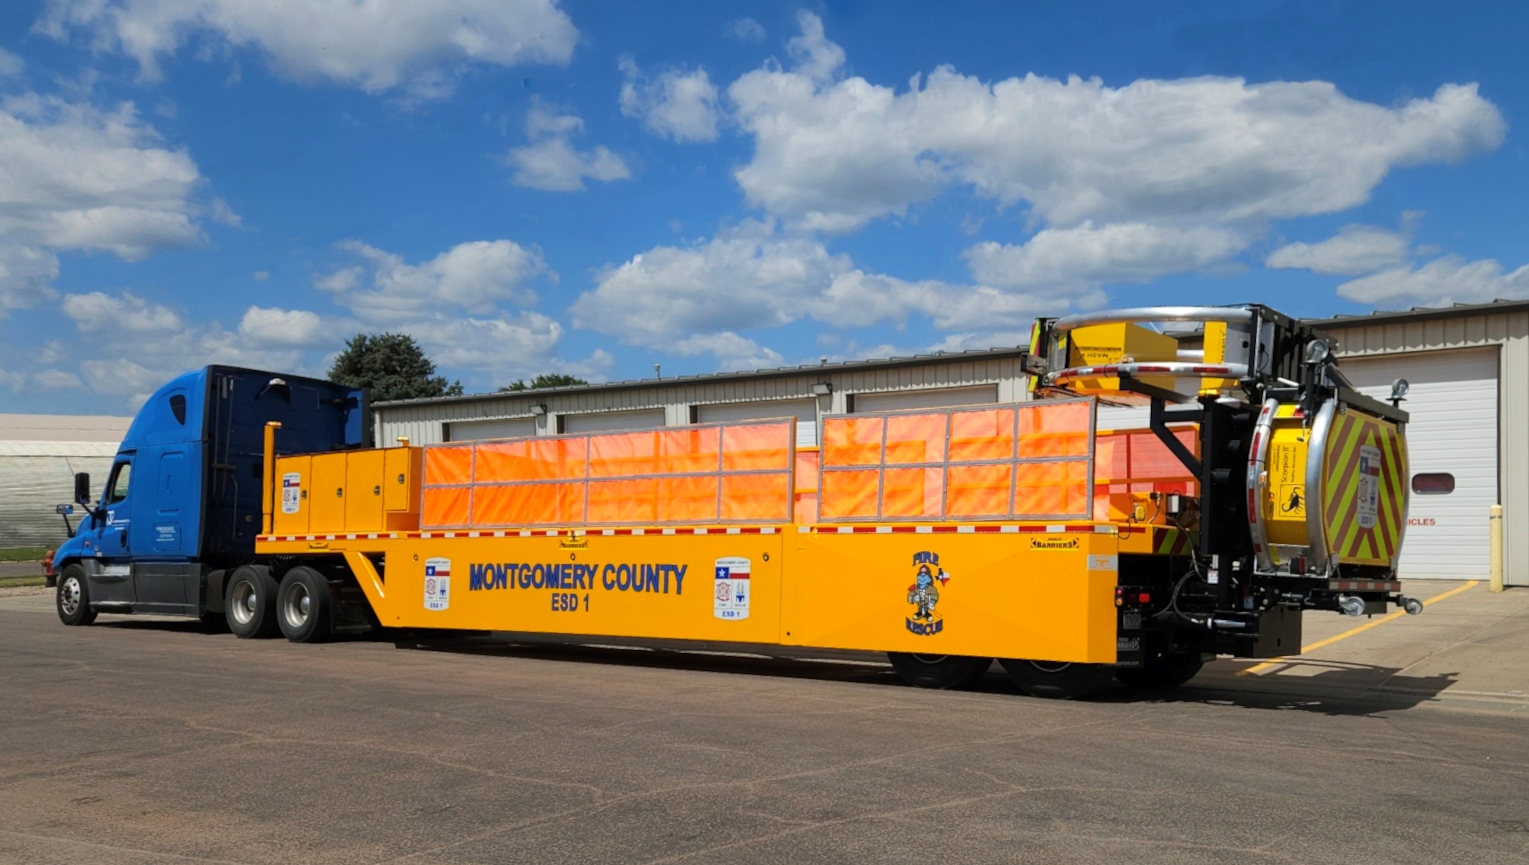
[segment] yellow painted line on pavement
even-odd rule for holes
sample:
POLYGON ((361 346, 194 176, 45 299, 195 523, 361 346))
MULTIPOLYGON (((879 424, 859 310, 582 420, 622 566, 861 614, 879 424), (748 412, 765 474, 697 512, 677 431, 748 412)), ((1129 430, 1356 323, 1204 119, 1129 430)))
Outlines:
MULTIPOLYGON (((1392 620, 1405 616, 1405 612, 1400 610, 1379 619, 1371 621, 1342 633, 1302 647, 1301 654, 1309 653, 1369 630, 1392 620)), ((1425 607, 1463 592, 1479 585, 1480 580, 1472 580, 1455 588, 1422 601, 1425 607)), ((1240 676, 1260 673, 1296 656, 1284 656, 1263 662, 1237 672, 1236 675, 1240 676)))

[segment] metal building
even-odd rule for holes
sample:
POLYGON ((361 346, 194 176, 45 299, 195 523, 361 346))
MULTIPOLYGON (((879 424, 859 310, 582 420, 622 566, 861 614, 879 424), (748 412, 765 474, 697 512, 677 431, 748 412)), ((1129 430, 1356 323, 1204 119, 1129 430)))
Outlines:
POLYGON ((0 414, 0 548, 55 546, 65 538, 64 522, 55 512, 55 506, 72 500, 74 473, 90 471, 98 487, 105 479, 119 444, 132 418, 127 417, 30 415, 0 414))
POLYGON ((1505 583, 1529 586, 1529 301, 1499 301, 1491 303, 1372 314, 1308 321, 1336 338, 1341 369, 1362 392, 1384 398, 1396 378, 1406 378, 1412 388, 1403 408, 1412 413, 1408 433, 1412 492, 1402 558, 1402 576, 1468 579, 1486 578, 1489 564, 1489 507, 1496 503, 1504 507, 1505 583))

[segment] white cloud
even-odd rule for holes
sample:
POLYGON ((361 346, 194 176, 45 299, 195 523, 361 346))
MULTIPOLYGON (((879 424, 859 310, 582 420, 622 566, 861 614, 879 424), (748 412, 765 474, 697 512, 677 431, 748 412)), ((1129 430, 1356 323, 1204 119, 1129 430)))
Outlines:
POLYGON ((719 118, 718 91, 703 68, 688 73, 672 69, 664 71, 651 80, 645 77, 630 56, 623 56, 617 64, 626 77, 620 92, 620 105, 623 115, 641 120, 648 129, 656 134, 681 142, 709 142, 717 139, 719 118))
POLYGON ((1468 261, 1458 256, 1448 255, 1419 266, 1414 265, 1382 271, 1347 282, 1338 287, 1337 293, 1346 299, 1371 304, 1404 302, 1432 306, 1447 306, 1454 303, 1481 303, 1501 299, 1529 297, 1529 264, 1505 274, 1502 267, 1495 259, 1468 261))
POLYGON ((244 314, 238 327, 239 336, 252 345, 283 348, 330 348, 338 341, 339 335, 330 328, 318 314, 304 310, 287 310, 251 306, 244 314))
POLYGON ((370 267, 371 290, 357 290, 367 269, 360 267, 346 268, 314 280, 319 289, 345 294, 340 301, 360 314, 378 317, 421 312, 440 307, 443 303, 477 313, 491 311, 500 301, 528 305, 537 299, 526 283, 548 270, 540 249, 522 246, 510 240, 464 242, 420 265, 408 265, 402 257, 354 240, 340 243, 339 249, 365 260, 370 267))
POLYGON ((592 151, 579 151, 569 142, 572 135, 583 133, 583 120, 576 115, 556 114, 538 101, 532 105, 527 118, 528 145, 509 150, 505 157, 506 164, 516 170, 511 182, 519 186, 546 191, 564 192, 584 190, 584 178, 605 182, 631 178, 631 172, 620 157, 603 146, 598 146, 592 151))
MULTIPOLYGON (((315 278, 316 288, 333 293, 335 302, 349 310, 349 318, 326 318, 312 332, 331 334, 335 344, 354 332, 401 331, 414 336, 441 367, 480 372, 505 380, 559 367, 589 370, 609 366, 609 355, 597 355, 573 365, 553 357, 564 330, 557 321, 531 309, 503 310, 502 304, 525 307, 537 302, 531 283, 539 277, 555 278, 539 249, 503 240, 464 242, 418 265, 409 264, 400 256, 357 241, 342 242, 337 248, 364 261, 315 278)), ((303 311, 269 309, 246 321, 252 331, 283 316, 312 315, 303 311)))
POLYGON ((18 76, 23 72, 25 65, 23 60, 15 54, 0 47, 0 78, 18 76))
POLYGON ((107 332, 140 335, 167 334, 183 330, 184 324, 179 315, 165 306, 151 303, 124 290, 119 298, 100 292, 64 295, 61 308, 75 323, 79 330, 89 333, 107 332))
POLYGON ((1087 222, 1075 228, 1050 228, 1040 231, 1023 244, 978 243, 964 254, 975 277, 984 284, 1027 289, 1056 289, 1068 286, 1093 289, 1106 282, 1141 283, 1171 273, 1195 270, 1226 260, 1244 248, 1248 237, 1236 231, 1204 226, 1177 228, 1143 223, 1123 223, 1100 226, 1087 222))
POLYGON ((1115 89, 1096 79, 1062 81, 1034 75, 987 83, 943 65, 902 92, 843 74, 844 52, 824 37, 819 19, 802 12, 802 33, 790 44, 791 68, 767 65, 741 77, 728 88, 740 126, 755 138, 755 154, 735 175, 751 203, 808 229, 846 231, 962 184, 1001 206, 1028 203, 1032 220, 1058 227, 1095 223, 1184 221, 1234 223, 1334 212, 1361 204, 1392 168, 1428 162, 1454 162, 1499 146, 1506 131, 1502 116, 1472 85, 1443 85, 1431 96, 1389 108, 1348 98, 1327 81, 1248 84, 1239 78, 1140 80, 1115 89))
POLYGON ((760 344, 753 340, 729 331, 718 333, 694 336, 674 344, 671 349, 679 355, 688 356, 709 353, 718 358, 720 368, 726 370, 738 370, 777 367, 783 365, 783 356, 778 352, 760 344))
POLYGON ((1040 286, 1029 292, 1008 291, 985 285, 957 285, 936 280, 910 281, 857 268, 848 256, 831 254, 822 243, 805 237, 777 234, 771 224, 750 223, 727 234, 687 247, 655 247, 599 274, 597 288, 581 295, 572 308, 574 325, 613 335, 628 343, 683 354, 710 351, 724 361, 757 358, 761 364, 773 363, 773 352, 762 353, 738 331, 783 325, 810 317, 838 327, 868 327, 886 321, 900 326, 913 314, 925 315, 939 328, 982 332, 1026 326, 1036 314, 1064 310, 1073 304, 1096 304, 1098 293, 1078 292, 1074 286, 1040 286))
POLYGON ((214 197, 209 203, 209 217, 214 221, 227 226, 237 228, 242 227, 242 217, 232 209, 230 205, 221 198, 214 197))
POLYGON ((155 131, 140 120, 131 102, 107 110, 32 93, 0 99, 0 314, 55 296, 49 284, 59 273, 58 252, 106 251, 133 262, 157 250, 192 245, 201 239, 194 215, 199 209, 192 196, 202 181, 198 168, 186 153, 164 147, 155 131))
POLYGON ((745 17, 729 22, 724 29, 725 34, 744 42, 757 43, 761 42, 768 36, 765 29, 756 19, 745 17))
POLYGON ((411 85, 411 97, 440 95, 442 69, 469 61, 511 66, 528 63, 568 64, 579 31, 553 0, 369 0, 306 0, 287 4, 262 0, 51 0, 36 29, 63 40, 75 29, 90 33, 97 50, 120 50, 136 60, 146 78, 161 78, 160 60, 190 41, 211 39, 233 47, 251 47, 264 53, 277 73, 301 81, 331 81, 378 93, 402 84, 411 85))
POLYGON ((36 387, 45 390, 81 389, 85 387, 79 376, 72 372, 56 369, 46 369, 32 375, 32 381, 36 387))
POLYGON ((1409 240, 1404 234, 1367 226, 1351 225, 1343 228, 1337 235, 1324 241, 1309 244, 1302 242, 1291 243, 1274 250, 1264 261, 1265 266, 1274 269, 1305 269, 1322 274, 1357 275, 1403 264, 1407 260, 1409 240))

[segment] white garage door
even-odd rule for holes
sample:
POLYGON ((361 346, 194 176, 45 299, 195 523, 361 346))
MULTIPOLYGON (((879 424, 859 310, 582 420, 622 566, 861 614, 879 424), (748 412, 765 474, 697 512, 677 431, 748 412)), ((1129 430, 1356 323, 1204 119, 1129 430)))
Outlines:
POLYGON ((878 393, 853 394, 852 412, 859 413, 894 411, 994 403, 998 401, 997 384, 970 387, 915 390, 878 393))
POLYGON ((797 400, 777 400, 756 402, 698 405, 697 420, 703 423, 744 421, 749 420, 793 417, 797 419, 796 442, 797 447, 812 447, 818 444, 817 423, 817 400, 813 399, 797 400))
POLYGON ((447 427, 446 440, 455 442, 488 440, 525 437, 536 435, 535 420, 532 416, 490 420, 450 422, 447 427))
POLYGON ((663 409, 570 414, 562 416, 562 431, 566 433, 578 433, 654 429, 665 426, 665 414, 663 409))
POLYGON ((1498 503, 1498 354, 1496 348, 1422 353, 1390 357, 1340 360, 1340 368, 1363 394, 1379 398, 1388 397, 1393 379, 1407 378, 1411 393, 1401 407, 1411 414, 1407 435, 1413 489, 1400 566, 1401 576, 1416 578, 1485 579, 1489 574, 1489 506, 1498 503))

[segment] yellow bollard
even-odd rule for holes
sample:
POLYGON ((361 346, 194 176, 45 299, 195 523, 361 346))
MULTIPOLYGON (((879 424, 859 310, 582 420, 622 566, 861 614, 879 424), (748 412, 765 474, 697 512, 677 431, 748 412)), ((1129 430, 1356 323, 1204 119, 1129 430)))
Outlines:
POLYGON ((1504 592, 1504 584, 1503 561, 1504 557, 1503 540, 1503 507, 1499 504, 1490 505, 1490 591, 1494 593, 1504 592))

